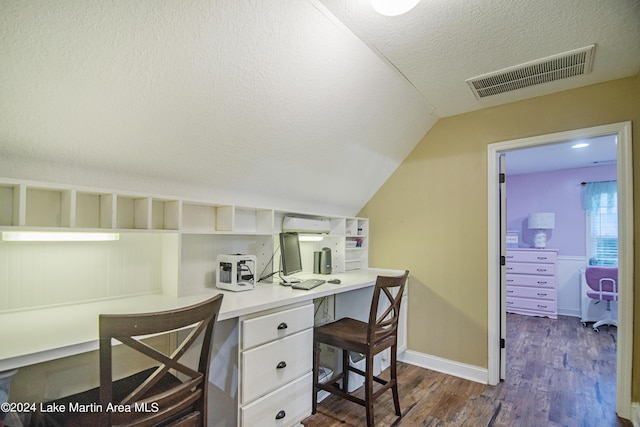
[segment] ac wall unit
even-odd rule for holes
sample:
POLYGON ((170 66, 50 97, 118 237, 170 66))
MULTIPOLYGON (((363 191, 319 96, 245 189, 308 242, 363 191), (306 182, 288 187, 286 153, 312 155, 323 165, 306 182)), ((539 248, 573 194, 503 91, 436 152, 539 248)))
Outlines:
POLYGON ((282 228, 284 233, 285 232, 314 233, 314 234, 325 233, 330 233, 330 224, 329 220, 322 218, 308 218, 289 216, 285 216, 283 220, 283 224, 282 228))

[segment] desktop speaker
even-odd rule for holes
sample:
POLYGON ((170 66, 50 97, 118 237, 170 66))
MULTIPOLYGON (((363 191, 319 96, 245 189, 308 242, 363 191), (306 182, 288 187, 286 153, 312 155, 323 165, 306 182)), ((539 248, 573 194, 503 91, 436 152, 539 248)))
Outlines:
POLYGON ((332 271, 331 250, 332 249, 324 247, 320 253, 319 274, 331 274, 332 271))

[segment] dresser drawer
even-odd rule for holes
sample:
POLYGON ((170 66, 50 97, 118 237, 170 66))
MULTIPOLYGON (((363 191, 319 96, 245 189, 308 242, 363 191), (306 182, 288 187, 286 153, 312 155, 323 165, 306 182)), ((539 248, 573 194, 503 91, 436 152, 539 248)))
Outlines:
POLYGON ((512 309, 521 309, 535 311, 543 313, 550 313, 555 314, 556 312, 557 304, 555 300, 551 301, 543 300, 536 300, 512 297, 507 297, 505 302, 507 310, 512 309))
POLYGON ((525 286, 539 288, 555 288, 555 277, 551 276, 538 276, 530 275, 510 274, 506 274, 506 286, 525 286))
POLYGON ((241 408, 240 413, 242 427, 280 427, 291 426, 310 415, 311 411, 312 395, 311 396, 312 384, 312 374, 308 373, 302 377, 271 393, 241 408))
POLYGON ((557 258, 557 252, 537 251, 531 250, 533 251, 507 251, 506 258, 507 263, 512 262, 519 262, 542 263, 555 263, 557 258))
POLYGON ((556 294, 554 289, 537 288, 522 287, 516 286, 506 287, 506 297, 513 297, 533 299, 556 300, 556 294))
POLYGON ((555 264, 522 263, 513 262, 509 262, 506 266, 506 272, 509 273, 527 274, 534 275, 547 275, 551 276, 555 275, 555 264))
POLYGON ((282 338, 313 327, 313 304, 306 304, 308 305, 287 310, 280 311, 242 321, 241 330, 241 349, 248 349, 276 339, 282 338))
POLYGON ((243 352, 241 356, 241 396, 242 403, 246 403, 266 393, 271 391, 304 374, 311 371, 312 367, 313 348, 313 329, 308 329, 298 333, 243 352))

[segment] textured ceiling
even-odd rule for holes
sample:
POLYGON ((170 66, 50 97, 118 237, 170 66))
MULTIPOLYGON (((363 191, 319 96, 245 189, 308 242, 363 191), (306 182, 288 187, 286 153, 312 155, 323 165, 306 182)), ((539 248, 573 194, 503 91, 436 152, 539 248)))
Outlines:
POLYGON ((383 58, 396 66, 402 73, 433 105, 438 116, 442 117, 637 74, 640 70, 640 0, 423 0, 413 9, 404 15, 388 17, 377 14, 372 8, 369 0, 322 0, 323 4, 383 58), (596 45, 592 72, 588 75, 531 87, 505 94, 477 100, 464 80, 586 46, 596 45))
POLYGON ((0 10, 0 176, 179 195, 247 205, 355 215, 440 117, 634 74, 640 70, 640 9, 636 0, 544 0, 534 1, 472 0, 424 0, 410 13, 393 19, 375 15, 367 1, 259 0, 114 0, 2 0, 0 10), (597 45, 592 75, 477 101, 463 80, 470 77, 593 43, 597 45))

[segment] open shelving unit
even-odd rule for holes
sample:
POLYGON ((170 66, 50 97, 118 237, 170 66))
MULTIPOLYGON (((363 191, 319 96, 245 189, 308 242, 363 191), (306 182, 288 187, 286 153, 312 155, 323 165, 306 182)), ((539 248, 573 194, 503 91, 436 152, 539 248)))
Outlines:
MULTIPOLYGON (((91 246, 86 250, 100 252, 91 262, 93 270, 81 265, 65 266, 73 271, 78 270, 79 274, 71 275, 70 280, 86 280, 100 273, 100 282, 105 281, 104 276, 117 283, 106 285, 109 289, 96 292, 95 299, 127 295, 127 282, 145 275, 132 266, 122 259, 141 253, 149 259, 159 258, 151 265, 142 266, 138 270, 149 270, 148 279, 155 282, 139 288, 152 288, 154 292, 178 295, 195 293, 204 286, 213 286, 216 255, 223 253, 256 253, 258 271, 268 268, 274 256, 284 217, 288 215, 312 216, 326 218, 330 223, 330 231, 322 242, 302 246, 307 252, 327 247, 332 248, 334 273, 368 268, 368 219, 339 216, 331 216, 258 207, 240 206, 168 196, 0 178, 0 231, 37 231, 114 232, 127 234, 127 241, 139 240, 122 249, 114 249, 107 255, 106 250, 91 246), (155 234, 160 236, 142 238, 155 234), (121 268, 118 263, 128 265, 121 268)), ((66 284, 0 283, 0 300, 8 292, 19 295, 15 300, 29 300, 28 292, 37 293, 40 286, 67 286, 66 284)), ((19 245, 1 242, 0 255, 11 259, 9 253, 19 245)), ((33 244, 30 257, 42 256, 33 244)), ((67 243, 63 250, 67 250, 74 243, 67 243)), ((0 311, 8 307, 0 305, 0 311)), ((10 305, 9 309, 21 309, 10 305)), ((23 277, 19 274, 11 277, 23 277)))

